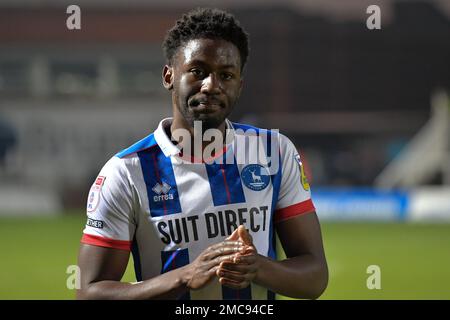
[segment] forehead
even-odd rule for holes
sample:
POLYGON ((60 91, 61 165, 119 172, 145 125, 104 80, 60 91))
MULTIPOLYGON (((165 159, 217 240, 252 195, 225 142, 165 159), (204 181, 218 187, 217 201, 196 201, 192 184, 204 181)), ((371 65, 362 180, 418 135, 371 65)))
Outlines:
POLYGON ((177 57, 178 62, 184 65, 191 64, 195 62, 201 62, 215 67, 232 66, 240 69, 240 56, 239 51, 235 45, 223 39, 213 39, 202 38, 198 39, 194 39, 187 42, 179 51, 177 57))

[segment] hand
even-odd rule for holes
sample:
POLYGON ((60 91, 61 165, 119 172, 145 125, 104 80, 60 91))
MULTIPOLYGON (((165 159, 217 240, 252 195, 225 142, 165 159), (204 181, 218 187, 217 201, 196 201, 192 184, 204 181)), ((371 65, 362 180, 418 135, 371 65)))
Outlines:
POLYGON ((219 268, 216 273, 221 284, 234 289, 241 289, 247 287, 256 277, 259 266, 259 256, 255 247, 253 244, 252 238, 243 225, 240 225, 226 240, 235 240, 242 241, 244 245, 244 248, 243 252, 237 253, 232 261, 225 261, 221 262, 219 268))
POLYGON ((211 246, 206 249, 190 264, 185 267, 186 275, 187 279, 186 284, 189 289, 196 290, 204 287, 214 278, 221 262, 232 261, 238 252, 244 252, 244 246, 242 241, 236 240, 226 240, 222 242, 211 246))
POLYGON ((252 250, 256 250, 256 249, 253 244, 253 240, 252 237, 247 231, 243 225, 241 225, 236 229, 234 231, 226 240, 231 240, 240 241, 244 244, 245 252, 249 252, 252 250))

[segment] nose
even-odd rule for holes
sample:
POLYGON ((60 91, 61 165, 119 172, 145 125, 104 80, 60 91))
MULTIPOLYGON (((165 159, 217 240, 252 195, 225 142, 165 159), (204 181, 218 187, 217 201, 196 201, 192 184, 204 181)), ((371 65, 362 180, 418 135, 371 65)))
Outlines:
POLYGON ((217 77, 214 73, 210 73, 208 76, 203 79, 201 90, 201 93, 208 94, 219 94, 220 92, 220 82, 217 77))

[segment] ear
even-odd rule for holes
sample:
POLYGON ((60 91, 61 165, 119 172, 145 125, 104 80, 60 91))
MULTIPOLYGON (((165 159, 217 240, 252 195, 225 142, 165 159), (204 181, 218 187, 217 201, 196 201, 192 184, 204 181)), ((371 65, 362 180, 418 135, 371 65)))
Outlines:
POLYGON ((173 89, 174 75, 173 71, 173 67, 169 66, 170 65, 165 65, 163 69, 162 77, 163 85, 167 90, 171 90, 173 89))

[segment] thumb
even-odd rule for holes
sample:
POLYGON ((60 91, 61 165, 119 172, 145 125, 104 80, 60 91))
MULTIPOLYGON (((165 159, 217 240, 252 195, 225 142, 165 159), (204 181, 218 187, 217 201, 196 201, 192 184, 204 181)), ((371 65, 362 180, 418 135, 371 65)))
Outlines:
POLYGON ((244 243, 244 244, 249 245, 253 245, 252 236, 251 236, 243 225, 240 225, 237 230, 238 230, 239 238, 241 238, 244 243))
POLYGON ((226 240, 239 240, 238 228, 234 230, 232 234, 228 237, 227 236, 226 240))

